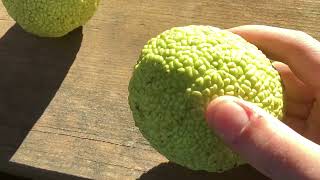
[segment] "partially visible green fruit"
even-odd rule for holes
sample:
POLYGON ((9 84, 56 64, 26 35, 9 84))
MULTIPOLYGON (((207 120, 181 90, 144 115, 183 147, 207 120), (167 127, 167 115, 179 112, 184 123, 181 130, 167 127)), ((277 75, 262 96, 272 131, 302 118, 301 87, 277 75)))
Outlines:
POLYGON ((135 67, 129 86, 129 103, 137 127, 154 148, 170 160, 194 170, 204 170, 214 172, 225 171, 244 163, 239 156, 231 151, 207 126, 204 115, 208 103, 218 96, 229 95, 238 97, 256 104, 277 118, 281 120, 283 115, 283 88, 279 74, 273 67, 269 59, 253 45, 247 42, 243 38, 228 31, 208 26, 200 26, 192 25, 184 27, 176 27, 166 31, 148 41, 142 50, 140 57, 135 67))
POLYGON ((94 14, 98 6, 100 0, 2 0, 3 4, 6 8, 10 16, 26 31, 41 37, 59 37, 63 36, 67 34, 71 31, 85 24, 94 14))

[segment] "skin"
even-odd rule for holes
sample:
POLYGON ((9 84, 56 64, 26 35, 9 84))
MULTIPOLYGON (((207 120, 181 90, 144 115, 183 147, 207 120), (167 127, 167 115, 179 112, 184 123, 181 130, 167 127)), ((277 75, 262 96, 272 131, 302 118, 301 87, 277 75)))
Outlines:
POLYGON ((236 33, 255 45, 266 54, 269 58, 278 61, 273 64, 280 74, 285 88, 285 108, 286 110, 283 122, 276 119, 258 107, 248 102, 232 97, 224 96, 216 99, 210 103, 207 109, 206 115, 209 126, 220 135, 226 144, 233 150, 238 153, 254 167, 261 172, 272 179, 301 179, 305 180, 314 179, 320 179, 320 172, 317 167, 320 167, 320 135, 320 42, 303 32, 299 31, 268 26, 252 25, 247 25, 228 29, 232 32, 236 33))

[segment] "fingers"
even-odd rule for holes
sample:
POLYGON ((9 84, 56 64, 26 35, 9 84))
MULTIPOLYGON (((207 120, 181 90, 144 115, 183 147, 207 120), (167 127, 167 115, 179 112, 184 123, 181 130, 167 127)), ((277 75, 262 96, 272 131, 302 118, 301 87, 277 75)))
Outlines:
POLYGON ((279 62, 274 62, 273 65, 276 68, 280 75, 285 89, 285 96, 286 100, 285 105, 286 112, 284 120, 287 125, 297 131, 301 133, 304 128, 305 121, 308 117, 312 107, 314 99, 314 92, 311 90, 312 88, 305 85, 301 80, 297 78, 286 64, 279 62))
POLYGON ((320 114, 320 102, 319 100, 315 100, 317 101, 314 101, 313 106, 311 110, 310 114, 307 120, 307 128, 304 134, 304 136, 313 141, 317 143, 320 143, 319 130, 320 132, 320 120, 319 122, 320 114))
POLYGON ((286 111, 285 118, 288 117, 295 118, 306 121, 310 113, 312 107, 312 103, 309 104, 305 103, 297 103, 290 101, 286 101, 285 104, 286 111))
POLYGON ((271 59, 283 62, 288 65, 290 68, 297 76, 300 79, 305 83, 320 90, 320 83, 319 79, 320 75, 320 43, 316 40, 310 36, 302 32, 298 31, 279 28, 275 27, 256 25, 247 25, 229 29, 230 31, 235 33, 241 36, 250 42, 254 44, 264 52, 271 59))
MULTIPOLYGON (((305 134, 307 124, 305 119, 303 119, 292 117, 286 117, 284 121, 283 121, 287 126, 291 128, 298 133, 302 135, 304 135, 304 132, 305 134)), ((306 137, 307 138, 309 139, 310 138, 306 137)))
POLYGON ((312 88, 307 86, 299 79, 296 76, 286 64, 279 62, 274 62, 273 65, 275 68, 279 73, 283 82, 284 88, 285 86, 286 97, 289 101, 299 103, 309 103, 313 101, 314 97, 313 93, 312 88))
POLYGON ((222 139, 231 149, 238 153, 253 166, 269 177, 273 179, 320 179, 320 174, 317 170, 320 164, 320 150, 319 146, 303 137, 258 107, 234 97, 220 97, 215 100, 208 106, 207 113, 207 120, 209 125, 222 139))

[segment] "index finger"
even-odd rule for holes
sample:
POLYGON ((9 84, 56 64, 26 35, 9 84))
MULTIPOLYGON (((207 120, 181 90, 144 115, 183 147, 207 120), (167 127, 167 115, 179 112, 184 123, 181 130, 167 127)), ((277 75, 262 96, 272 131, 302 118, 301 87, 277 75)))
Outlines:
POLYGON ((239 35, 245 39, 249 42, 255 45, 267 55, 271 59, 282 62, 288 65, 293 72, 300 79, 305 83, 320 90, 320 42, 303 32, 299 31, 268 26, 258 25, 246 25, 229 29, 229 31, 239 35))

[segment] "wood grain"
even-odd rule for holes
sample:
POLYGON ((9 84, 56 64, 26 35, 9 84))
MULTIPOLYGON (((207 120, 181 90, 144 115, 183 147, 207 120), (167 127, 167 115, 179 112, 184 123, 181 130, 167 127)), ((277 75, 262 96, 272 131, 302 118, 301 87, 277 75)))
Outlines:
POLYGON ((191 171, 170 163, 150 146, 134 125, 127 102, 127 88, 133 67, 139 55, 139 51, 148 39, 171 27, 193 24, 203 24, 226 28, 247 24, 262 24, 302 30, 319 39, 320 1, 314 0, 245 0, 241 1, 229 0, 201 0, 197 1, 187 0, 159 0, 155 1, 145 0, 106 0, 101 3, 98 11, 92 20, 82 28, 76 30, 66 37, 58 39, 39 39, 24 32, 7 14, 4 7, 0 5, 0 131, 0 170, 25 176, 42 179, 86 179, 150 179, 175 178, 194 179, 207 177, 213 179, 241 178, 252 179, 264 177, 249 167, 242 167, 225 175, 191 171))

